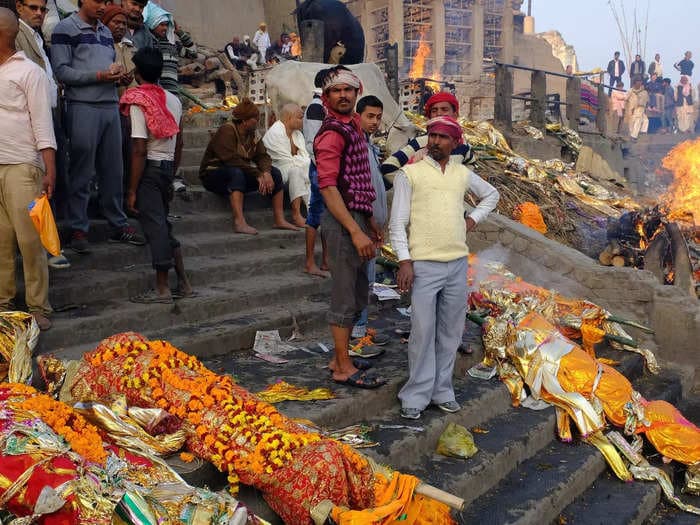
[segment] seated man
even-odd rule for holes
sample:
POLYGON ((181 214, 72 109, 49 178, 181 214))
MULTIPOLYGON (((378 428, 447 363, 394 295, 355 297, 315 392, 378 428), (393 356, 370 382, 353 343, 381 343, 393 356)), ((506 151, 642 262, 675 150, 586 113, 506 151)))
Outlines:
POLYGON ((289 194, 292 210, 293 223, 302 228, 305 226, 305 220, 301 213, 301 205, 302 199, 308 210, 309 203, 310 187, 309 172, 310 158, 305 146, 305 139, 302 133, 303 113, 300 107, 295 104, 287 104, 281 110, 280 119, 271 126, 262 139, 268 153, 272 159, 273 166, 280 170, 282 178, 284 184, 288 184, 289 194))
POLYGON ((156 288, 131 298, 132 303, 172 303, 174 296, 168 285, 168 272, 174 266, 178 282, 176 292, 178 297, 192 296, 192 289, 185 272, 180 244, 172 235, 172 226, 168 220, 171 185, 180 160, 182 148, 181 124, 182 106, 178 98, 158 85, 163 66, 163 55, 157 48, 148 48, 139 49, 133 58, 135 68, 134 73, 139 86, 127 90, 120 100, 122 113, 130 116, 132 145, 131 154, 131 173, 127 195, 127 206, 138 218, 151 249, 153 267, 156 272, 156 288))
POLYGON ((201 162, 199 175, 203 185, 207 190, 229 197, 233 214, 234 232, 254 235, 259 232, 248 224, 243 214, 244 193, 258 190, 263 195, 271 196, 275 228, 282 229, 297 230, 296 226, 286 221, 283 209, 283 186, 282 177, 279 170, 272 166, 272 161, 262 141, 257 138, 256 133, 260 111, 250 99, 245 98, 232 111, 233 121, 224 123, 211 138, 201 162))
MULTIPOLYGON (((416 162, 425 157, 428 140, 428 135, 424 134, 411 140, 401 149, 385 160, 381 167, 382 174, 386 176, 400 169, 410 161, 416 162)), ((455 96, 447 92, 440 92, 430 97, 425 104, 425 116, 430 119, 440 116, 446 116, 457 119, 459 115, 459 103, 455 96)), ((470 145, 460 141, 451 154, 453 160, 471 167, 476 162, 470 145)))

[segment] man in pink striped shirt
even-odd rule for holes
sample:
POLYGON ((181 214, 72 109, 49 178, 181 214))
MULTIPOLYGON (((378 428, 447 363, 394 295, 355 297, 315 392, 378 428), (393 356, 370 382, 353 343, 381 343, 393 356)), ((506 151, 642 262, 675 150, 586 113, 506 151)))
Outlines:
POLYGON ((23 260, 26 304, 42 331, 50 328, 51 307, 48 300, 48 267, 46 254, 26 208, 33 199, 44 193, 51 197, 55 183, 55 160, 56 146, 51 109, 50 84, 46 72, 15 48, 15 39, 19 29, 17 17, 7 8, 0 8, 0 121, 2 125, 0 136, 0 311, 10 309, 16 293, 15 280, 15 252, 18 244, 23 260))

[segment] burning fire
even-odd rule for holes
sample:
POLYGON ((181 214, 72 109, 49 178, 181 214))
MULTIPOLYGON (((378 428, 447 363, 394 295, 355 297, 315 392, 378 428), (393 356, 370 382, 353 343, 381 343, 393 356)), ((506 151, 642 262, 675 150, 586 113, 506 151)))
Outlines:
POLYGON ((662 202, 669 208, 669 220, 676 220, 694 222, 695 227, 700 227, 700 138, 695 140, 683 142, 672 149, 662 162, 663 167, 673 172, 674 178, 666 193, 661 198, 662 202))
POLYGON ((416 54, 413 58, 411 67, 409 73, 409 78, 413 79, 425 77, 425 65, 426 59, 431 55, 431 48, 427 41, 425 41, 425 33, 421 31, 420 36, 419 45, 416 54))

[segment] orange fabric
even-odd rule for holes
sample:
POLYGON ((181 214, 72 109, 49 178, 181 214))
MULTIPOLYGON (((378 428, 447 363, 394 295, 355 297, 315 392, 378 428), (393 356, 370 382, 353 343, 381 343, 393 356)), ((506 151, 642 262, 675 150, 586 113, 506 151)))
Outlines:
POLYGON ((687 465, 700 462, 700 428, 684 418, 680 411, 667 402, 659 400, 645 403, 645 417, 651 424, 650 428, 638 424, 637 433, 644 433, 655 448, 663 455, 687 465))
POLYGON ((587 320, 583 320, 580 330, 582 338, 582 345, 584 349, 591 357, 595 357, 595 351, 594 346, 599 343, 602 342, 605 336, 605 332, 596 326, 594 323, 587 320))
POLYGON ((523 224, 543 234, 547 233, 547 227, 544 221, 540 208, 534 202, 527 201, 518 205, 513 212, 513 218, 523 224))

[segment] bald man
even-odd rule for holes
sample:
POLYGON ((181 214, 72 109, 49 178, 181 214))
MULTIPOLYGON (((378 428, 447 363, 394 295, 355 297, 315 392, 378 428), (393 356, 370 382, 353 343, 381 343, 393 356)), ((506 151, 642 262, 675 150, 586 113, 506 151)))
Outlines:
POLYGON ((15 279, 15 252, 18 244, 23 260, 26 304, 41 330, 47 330, 52 326, 48 317, 52 311, 48 298, 48 267, 46 255, 37 232, 27 212, 27 206, 44 192, 51 198, 55 182, 55 158, 56 146, 51 109, 50 83, 45 71, 14 47, 19 28, 17 17, 8 9, 0 7, 0 121, 2 125, 0 136, 0 311, 11 309, 16 292, 15 279))
POLYGON ((300 227, 305 227, 305 220, 301 213, 301 203, 303 201, 308 210, 310 193, 310 181, 309 176, 310 156, 306 149, 305 140, 302 132, 303 122, 303 113, 299 105, 293 104, 287 104, 281 109, 280 119, 271 126, 263 137, 263 141, 274 166, 280 170, 283 181, 288 187, 292 210, 293 223, 300 227))

